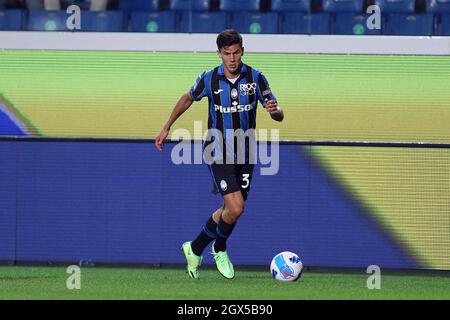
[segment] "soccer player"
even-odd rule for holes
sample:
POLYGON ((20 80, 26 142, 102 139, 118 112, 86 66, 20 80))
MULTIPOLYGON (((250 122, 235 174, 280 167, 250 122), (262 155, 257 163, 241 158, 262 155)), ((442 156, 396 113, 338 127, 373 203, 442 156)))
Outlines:
POLYGON ((265 76, 260 72, 241 61, 244 51, 241 35, 236 30, 228 29, 221 32, 217 38, 217 53, 222 61, 221 65, 201 74, 189 91, 181 96, 173 109, 169 118, 156 138, 155 145, 158 150, 162 151, 163 145, 173 124, 193 103, 207 97, 209 102, 208 119, 208 132, 214 131, 204 143, 204 150, 211 150, 211 160, 207 165, 213 179, 214 193, 221 193, 223 200, 223 205, 215 211, 206 222, 201 231, 195 239, 182 244, 182 249, 187 261, 187 271, 191 278, 198 279, 199 275, 198 269, 202 261, 202 252, 213 240, 212 253, 219 272, 226 278, 231 279, 235 276, 234 268, 227 253, 226 241, 230 237, 238 219, 244 211, 244 206, 250 187, 254 165, 255 149, 250 147, 251 142, 248 135, 243 139, 238 135, 229 135, 229 132, 246 132, 256 127, 256 110, 258 99, 273 120, 282 121, 284 117, 283 111, 278 105, 265 76), (223 136, 218 137, 217 132, 223 136))

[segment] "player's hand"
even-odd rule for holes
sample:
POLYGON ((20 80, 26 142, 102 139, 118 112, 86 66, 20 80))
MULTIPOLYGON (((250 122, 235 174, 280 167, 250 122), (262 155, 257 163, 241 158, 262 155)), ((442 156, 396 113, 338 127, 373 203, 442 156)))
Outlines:
POLYGON ((169 133, 169 129, 168 129, 164 127, 155 139, 155 144, 156 148, 160 151, 164 150, 163 149, 164 142, 167 137, 169 133))
POLYGON ((277 113, 279 110, 279 108, 277 102, 275 100, 271 100, 265 99, 265 107, 266 111, 270 113, 271 114, 277 113))

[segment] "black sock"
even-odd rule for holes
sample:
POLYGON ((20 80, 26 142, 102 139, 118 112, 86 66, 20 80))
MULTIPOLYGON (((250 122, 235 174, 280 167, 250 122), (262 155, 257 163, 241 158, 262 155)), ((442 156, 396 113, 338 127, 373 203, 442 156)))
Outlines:
POLYGON ((231 234, 236 223, 230 224, 226 223, 221 217, 216 229, 217 236, 216 240, 214 244, 214 248, 215 252, 224 251, 226 251, 226 241, 231 234))
POLYGON ((202 231, 200 233, 195 240, 192 241, 191 246, 192 250, 195 255, 200 256, 208 244, 214 240, 217 236, 216 230, 217 226, 217 223, 213 220, 212 215, 207 221, 204 226, 202 231))

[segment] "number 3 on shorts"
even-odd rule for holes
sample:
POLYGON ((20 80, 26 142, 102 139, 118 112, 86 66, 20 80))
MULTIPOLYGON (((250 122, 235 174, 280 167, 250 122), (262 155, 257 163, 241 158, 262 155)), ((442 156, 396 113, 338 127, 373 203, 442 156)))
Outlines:
POLYGON ((248 187, 250 182, 249 180, 250 174, 242 174, 242 180, 244 183, 245 184, 241 185, 244 189, 248 187))

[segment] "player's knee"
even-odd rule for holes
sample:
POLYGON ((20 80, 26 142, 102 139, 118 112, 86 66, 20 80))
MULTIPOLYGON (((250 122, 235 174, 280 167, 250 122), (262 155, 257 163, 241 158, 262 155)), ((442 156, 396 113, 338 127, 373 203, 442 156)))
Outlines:
POLYGON ((244 211, 244 203, 238 202, 240 203, 235 203, 228 208, 229 213, 236 219, 240 217, 244 211))

